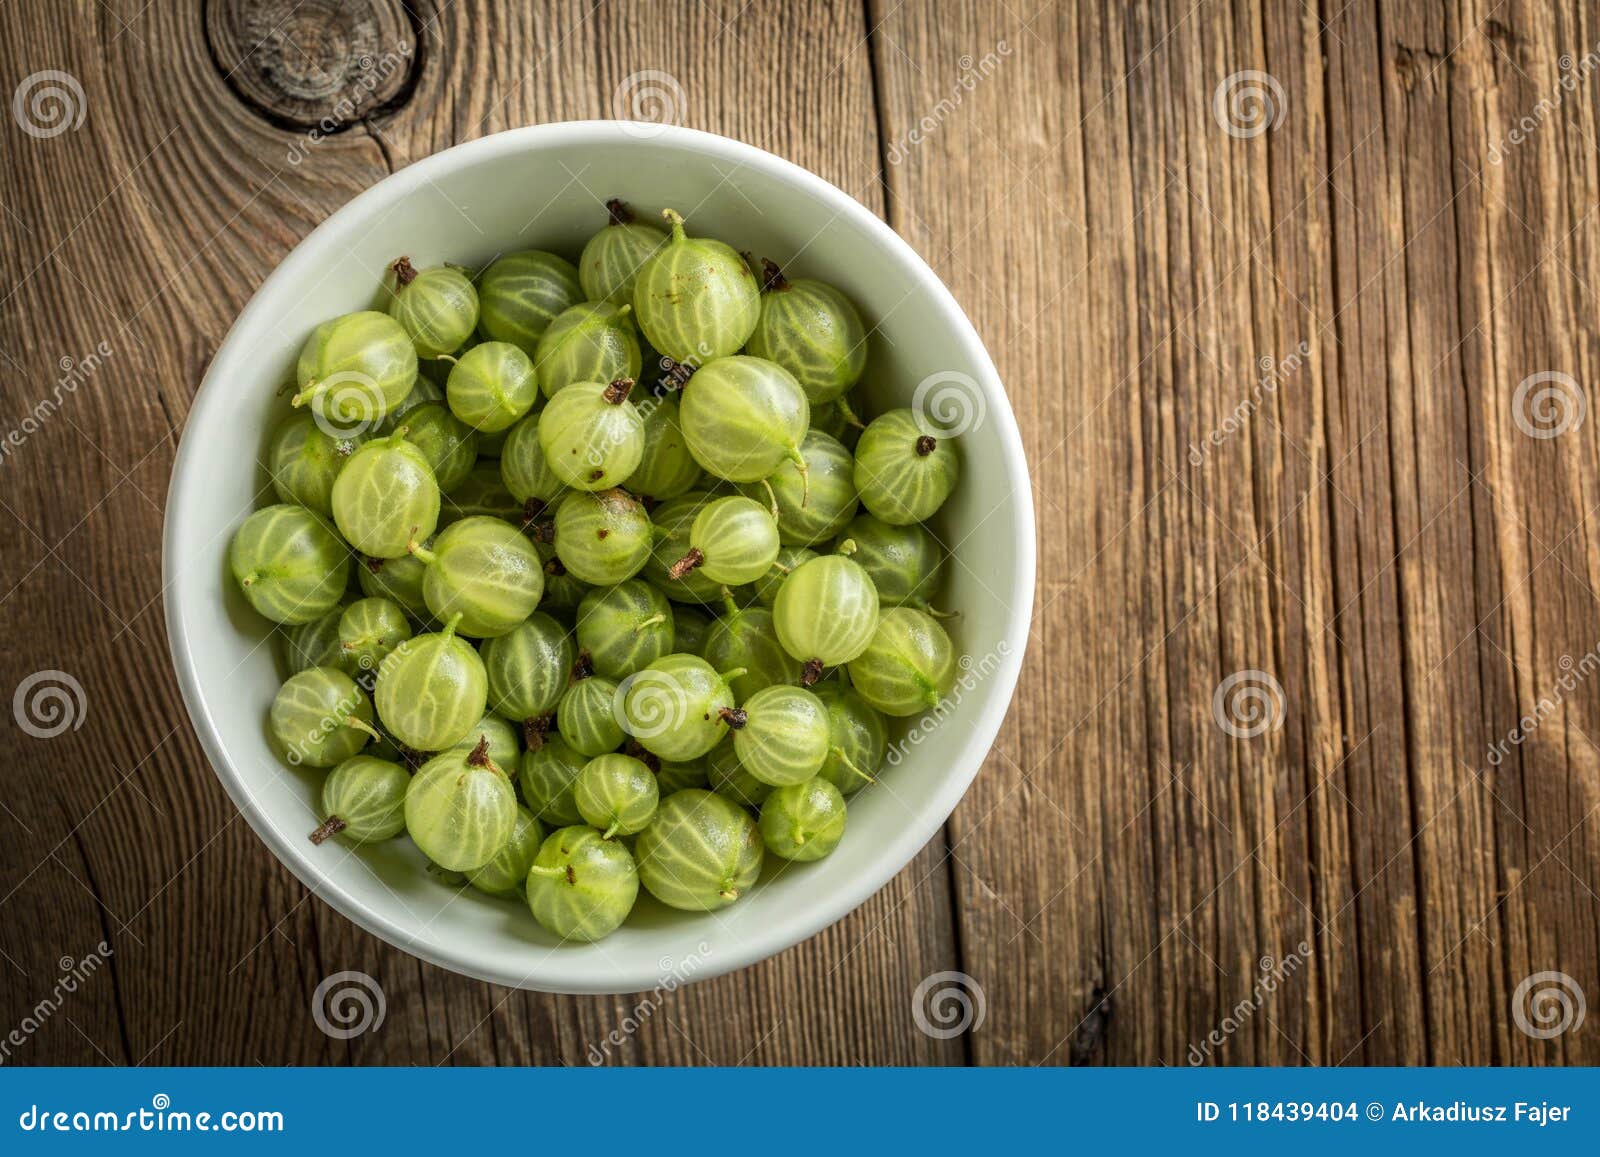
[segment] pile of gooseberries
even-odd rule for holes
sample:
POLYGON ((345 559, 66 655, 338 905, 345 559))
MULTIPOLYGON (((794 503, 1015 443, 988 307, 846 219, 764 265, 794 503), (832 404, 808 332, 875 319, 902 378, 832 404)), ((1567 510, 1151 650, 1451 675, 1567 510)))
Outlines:
POLYGON ((960 662, 937 610, 946 552, 927 525, 956 487, 960 461, 954 444, 911 409, 892 409, 863 424, 854 392, 867 368, 868 328, 845 293, 690 232, 670 208, 659 227, 616 199, 577 260, 532 248, 502 254, 482 270, 396 258, 382 287, 388 305, 326 320, 310 334, 296 364, 291 411, 273 431, 265 456, 276 501, 245 519, 231 542, 229 568, 250 607, 282 629, 287 676, 267 714, 268 731, 288 764, 319 770, 320 793, 311 840, 328 851, 409 836, 440 881, 522 901, 541 927, 563 941, 594 942, 619 928, 643 890, 674 909, 712 912, 746 895, 773 859, 799 865, 829 856, 845 836, 849 796, 875 783, 887 757, 891 721, 939 708, 952 692, 960 662))

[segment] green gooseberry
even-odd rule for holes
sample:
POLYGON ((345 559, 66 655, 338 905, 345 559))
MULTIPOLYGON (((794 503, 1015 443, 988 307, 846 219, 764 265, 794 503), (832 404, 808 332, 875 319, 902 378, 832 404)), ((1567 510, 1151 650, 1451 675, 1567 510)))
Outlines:
POLYGON ((742 674, 728 682, 737 702, 743 703, 754 694, 771 685, 797 682, 802 675, 801 664, 784 649, 777 636, 772 612, 764 607, 739 608, 731 597, 726 600, 726 611, 710 626, 700 655, 717 670, 743 670, 742 674))
POLYGON ((887 730, 884 717, 846 684, 838 680, 828 680, 816 686, 814 692, 827 709, 829 729, 829 753, 818 774, 848 796, 870 782, 883 763, 887 752, 887 730))
POLYGON ((554 611, 576 611, 582 600, 593 587, 569 572, 557 554, 553 544, 536 540, 535 544, 541 558, 545 573, 545 592, 540 604, 544 609, 554 611))
POLYGON ((633 214, 620 199, 606 201, 609 217, 608 224, 588 240, 578 261, 579 279, 584 294, 590 301, 604 301, 617 306, 632 303, 639 269, 668 240, 665 231, 654 226, 636 221, 633 214))
POLYGON ((524 503, 518 501, 507 488, 502 478, 498 464, 493 461, 480 461, 469 473, 465 479, 442 497, 440 525, 445 526, 469 517, 488 516, 515 523, 523 517, 524 503))
POLYGON ((433 615, 441 621, 459 616, 458 631, 474 638, 490 638, 505 634, 524 621, 536 609, 543 593, 544 567, 532 542, 510 523, 492 517, 474 516, 455 522, 439 533, 432 548, 417 547, 411 552, 427 565, 422 587, 425 601, 433 615))
POLYGON ((803 563, 788 575, 778 592, 774 606, 774 624, 779 640, 791 655, 805 663, 804 682, 814 683, 824 668, 845 663, 859 655, 870 643, 878 621, 879 603, 877 592, 865 570, 843 553, 819 556, 803 563))
POLYGON ((585 300, 576 271, 569 261, 550 253, 536 250, 522 250, 503 255, 489 265, 479 279, 479 330, 489 340, 513 344, 531 357, 544 333, 554 319, 567 309, 585 300))
POLYGON ((314 667, 291 676, 277 691, 269 713, 270 732, 283 750, 290 766, 331 767, 358 753, 370 739, 380 738, 372 724, 373 707, 365 692, 344 672, 328 667, 314 667))
POLYGON ((672 600, 702 604, 717 603, 722 599, 723 585, 710 578, 697 568, 690 569, 677 578, 672 577, 671 570, 690 550, 689 537, 695 518, 714 499, 709 493, 695 491, 662 503, 651 512, 653 540, 644 570, 645 577, 672 600))
POLYGON ((448 749, 426 762, 412 779, 405 798, 404 810, 406 830, 416 845, 431 862, 448 871, 467 872, 487 864, 513 836, 517 815, 516 795, 504 771, 487 756, 487 740, 481 740, 472 750, 448 749))
POLYGON ((597 586, 615 585, 635 576, 650 558, 653 536, 651 519, 640 502, 623 490, 614 488, 600 491, 572 491, 561 500, 554 517, 555 551, 565 568, 582 581, 597 586))
POLYGON ((738 714, 744 718, 731 720, 735 749, 741 764, 752 776, 776 787, 804 782, 817 774, 830 751, 830 734, 826 707, 811 691, 796 686, 771 685, 749 697, 738 714))
POLYGON ((638 270, 633 301, 640 328, 653 348, 679 362, 696 364, 735 353, 745 345, 759 318, 761 303, 756 280, 740 255, 725 243, 707 238, 688 238, 681 215, 668 208, 662 214, 671 224, 671 236, 638 270))
POLYGON ((275 493, 282 502, 299 504, 324 517, 331 517, 331 497, 334 481, 357 443, 353 439, 336 437, 321 429, 313 415, 305 411, 296 411, 279 423, 272 434, 269 453, 269 468, 275 493))
POLYGON ((819 777, 807 781, 778 788, 771 793, 761 807, 759 826, 767 851, 784 859, 796 862, 813 862, 831 854, 842 839, 846 824, 847 808, 844 797, 833 784, 819 777))
POLYGON ((713 622, 706 615, 691 607, 673 604, 671 610, 674 628, 673 634, 674 644, 672 650, 704 656, 704 647, 713 622))
POLYGON ((739 492, 752 499, 772 503, 782 544, 792 546, 808 546, 836 536, 858 511, 858 496, 854 480, 854 460, 849 450, 831 436, 811 429, 801 443, 801 453, 808 468, 804 476, 792 461, 784 461, 766 480, 738 485, 739 492))
POLYGON ((493 710, 510 719, 521 722, 530 739, 549 715, 554 712, 568 684, 576 653, 570 634, 548 614, 535 612, 508 633, 487 641, 481 650, 487 676, 488 702, 493 710))
POLYGON ((451 750, 471 751, 481 742, 486 744, 486 753, 491 760, 509 775, 516 766, 520 752, 517 729, 509 722, 491 712, 486 714, 463 737, 451 746, 451 750))
POLYGON ((945 559, 944 548, 927 529, 919 524, 893 525, 868 514, 860 514, 841 532, 840 541, 852 541, 856 547, 850 557, 864 568, 872 580, 883 606, 907 605, 923 610, 929 610, 929 600, 937 589, 945 559))
POLYGON ((318 324, 300 351, 296 372, 298 391, 292 399, 296 407, 309 405, 328 433, 343 436, 368 430, 408 396, 418 375, 418 357, 410 336, 400 324, 385 313, 361 310, 318 324))
POLYGON ((809 408, 804 393, 789 373, 771 361, 743 355, 721 357, 702 366, 681 390, 680 423, 691 454, 704 469, 716 477, 733 482, 754 482, 772 475, 785 460, 794 462, 804 479, 808 468, 799 446, 809 426, 809 408))
POLYGON ((623 731, 617 719, 615 704, 618 686, 614 681, 593 674, 585 656, 581 651, 574 672, 574 680, 564 693, 556 709, 556 728, 574 751, 589 758, 615 751, 623 741, 623 731))
POLYGON ((628 397, 634 383, 630 377, 609 382, 574 382, 551 399, 539 417, 538 437, 548 468, 567 485, 582 491, 605 490, 628 480, 643 455, 645 425, 628 397))
POLYGON ((750 774, 739 761, 733 735, 720 742, 706 758, 709 786, 712 791, 742 806, 758 808, 774 788, 750 774))
POLYGON ((578 647, 590 656, 595 671, 606 678, 621 680, 675 649, 674 621, 671 606, 666 596, 644 581, 633 579, 609 588, 596 589, 588 593, 579 605, 576 629, 578 647))
POLYGON ((778 593, 784 581, 793 570, 803 563, 818 556, 817 552, 807 547, 786 546, 781 548, 778 557, 766 574, 754 584, 754 592, 760 604, 770 609, 775 606, 778 593))
POLYGON ((942 626, 928 613, 908 607, 896 607, 883 611, 868 647, 848 664, 851 685, 868 704, 887 715, 902 717, 937 708, 954 687, 957 665, 953 644, 942 626))
POLYGON ((674 793, 660 803, 655 820, 639 836, 635 847, 640 881, 651 894, 668 906, 684 910, 713 911, 734 902, 758 880, 765 848, 756 824, 742 808, 713 792, 692 789, 674 793))
POLYGON ((716 498, 707 503, 695 517, 689 532, 689 550, 667 571, 670 578, 679 579, 697 567, 710 580, 722 585, 733 586, 754 582, 765 575, 777 557, 780 546, 778 526, 769 510, 750 498, 735 495, 716 498))
POLYGON ((369 597, 358 600, 343 609, 337 627, 338 652, 337 665, 351 675, 377 670, 383 661, 401 644, 413 636, 412 627, 402 607, 389 599, 369 597))
POLYGON ((339 625, 344 607, 336 607, 323 615, 308 622, 288 627, 284 632, 284 651, 289 670, 292 675, 316 666, 339 667, 339 625))
POLYGON ((350 552, 333 528, 311 511, 298 505, 278 504, 252 513, 235 533, 229 548, 229 569, 251 606, 267 619, 287 626, 312 622, 338 606, 350 581, 350 552))
POLYGON ((333 485, 332 500, 334 521, 343 537, 357 550, 371 557, 396 558, 434 532, 439 520, 441 496, 431 465, 421 450, 404 439, 404 428, 393 435, 367 442, 353 453, 333 485))
POLYGON ((593 942, 611 934, 626 919, 636 901, 640 879, 633 855, 621 841, 604 839, 598 831, 586 826, 570 826, 556 831, 543 842, 525 881, 528 901, 534 917, 542 928, 565 941, 593 942))
POLYGON ((403 426, 403 437, 420 450, 432 469, 439 489, 446 492, 464 481, 474 466, 478 451, 478 432, 459 419, 441 402, 423 402, 405 412, 403 426))
MULTIPOLYGON (((726 678, 698 656, 679 653, 658 659, 630 677, 620 699, 620 715, 624 730, 646 749, 662 759, 682 762, 696 759, 708 753, 727 733, 730 719, 737 718, 734 698, 726 678)), ((743 672, 731 671, 728 676, 735 677, 743 672)))
POLYGON ((457 350, 471 337, 478 323, 479 306, 477 292, 467 274, 454 266, 443 265, 417 270, 407 257, 401 257, 390 265, 395 278, 394 295, 387 311, 409 334, 419 357, 432 359, 457 350))
POLYGON ((633 492, 660 501, 679 496, 693 490, 702 472, 689 450, 681 429, 679 400, 674 392, 650 397, 636 404, 644 429, 644 445, 641 459, 625 483, 633 492))
POLYGON ((530 411, 539 399, 536 375, 530 356, 517 346, 503 341, 488 341, 472 347, 455 360, 446 385, 446 400, 451 412, 463 422, 483 432, 494 433, 508 429, 530 411))
POLYGON ((517 806, 511 837, 487 863, 465 873, 468 883, 487 894, 499 896, 512 895, 525 886, 529 871, 545 838, 544 828, 526 808, 517 806))
POLYGON ((565 489, 565 484, 549 465, 539 438, 540 414, 530 414, 509 429, 499 460, 501 478, 508 492, 526 507, 532 501, 537 501, 540 510, 555 500, 565 489))
POLYGON ((487 704, 487 681, 484 666, 475 648, 456 635, 458 616, 454 616, 439 632, 419 635, 398 647, 379 668, 374 695, 379 719, 387 730, 401 743, 417 751, 445 751, 457 742, 484 716, 487 704))
POLYGON ((641 355, 629 304, 617 305, 592 300, 571 307, 555 319, 540 339, 533 356, 539 386, 545 398, 551 398, 571 384, 583 382, 610 382, 621 378, 636 379, 641 372, 641 355))
POLYGON ((519 764, 519 782, 524 798, 533 814, 547 825, 562 826, 580 824, 584 821, 577 809, 574 793, 576 781, 588 758, 574 750, 561 735, 544 735, 538 745, 531 744, 521 757, 519 764))
MULTIPOLYGON (((431 618, 421 590, 426 566, 410 553, 392 559, 364 558, 356 569, 360 588, 366 596, 388 599, 402 607, 411 618, 421 621, 431 618)), ((434 540, 430 537, 421 544, 430 548, 434 540)))
POLYGON ((364 754, 350 757, 336 766, 324 781, 320 798, 325 819, 310 835, 311 842, 319 845, 335 834, 358 844, 389 840, 404 830, 404 802, 410 780, 410 774, 398 763, 364 754))
POLYGON ((585 822, 602 831, 604 839, 618 835, 632 835, 644 829, 654 817, 660 799, 656 777, 644 762, 626 754, 606 754, 591 759, 580 773, 574 787, 574 800, 585 822))
POLYGON ((777 264, 763 258, 760 317, 746 345, 749 354, 779 363, 797 379, 813 405, 832 401, 855 385, 864 370, 867 353, 867 331, 858 311, 844 294, 829 284, 805 278, 788 281, 777 264))
POLYGON ((924 521, 938 511, 953 490, 959 478, 959 460, 950 438, 940 439, 925 431, 912 409, 892 410, 873 420, 862 433, 855 452, 855 480, 863 506, 876 518, 898 526, 924 521))

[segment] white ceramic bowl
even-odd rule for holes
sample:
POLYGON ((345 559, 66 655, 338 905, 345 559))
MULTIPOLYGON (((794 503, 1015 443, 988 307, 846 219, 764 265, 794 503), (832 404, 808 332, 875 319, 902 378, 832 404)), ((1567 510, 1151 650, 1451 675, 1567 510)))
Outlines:
POLYGON ((812 935, 851 911, 902 869, 946 820, 987 755, 1010 701, 1028 635, 1035 570, 1034 522, 1022 445, 1002 385, 967 317, 926 264, 883 222, 833 185, 775 156, 735 141, 690 130, 605 121, 532 126, 464 144, 407 167, 360 195, 311 233, 266 281, 223 341, 195 401, 172 475, 164 536, 165 605, 172 654, 191 718, 221 781, 261 838, 311 890, 368 931, 430 962, 503 985, 573 993, 640 991, 665 980, 705 978, 761 960, 812 935), (786 865, 771 856, 761 884, 737 904, 709 916, 673 912, 644 895, 627 925, 598 945, 561 944, 541 930, 521 904, 445 886, 423 871, 421 854, 404 838, 370 849, 310 843, 323 773, 285 767, 269 745, 264 718, 283 676, 271 627, 251 613, 226 572, 229 537, 251 509, 273 500, 262 463, 269 429, 287 409, 276 388, 291 378, 298 347, 317 322, 377 302, 380 272, 401 253, 420 267, 448 260, 475 266, 503 250, 534 247, 575 254, 606 218, 601 202, 612 195, 653 211, 669 204, 685 213, 690 229, 779 260, 789 274, 823 277, 844 289, 875 330, 864 396, 870 413, 919 400, 947 423, 962 423, 963 480, 935 527, 956 552, 943 600, 963 613, 950 627, 965 669, 948 713, 910 741, 905 725, 890 732, 903 757, 850 803, 849 831, 835 854, 813 865, 786 865))

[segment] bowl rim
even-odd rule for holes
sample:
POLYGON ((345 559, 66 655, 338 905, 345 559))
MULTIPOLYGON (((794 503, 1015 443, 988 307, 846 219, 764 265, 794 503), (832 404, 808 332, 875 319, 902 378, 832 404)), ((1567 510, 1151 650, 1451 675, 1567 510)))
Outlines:
MULTIPOLYGON (((402 924, 382 915, 325 873, 298 844, 282 833, 253 795, 228 751, 199 682, 186 610, 199 591, 179 555, 184 525, 201 478, 193 477, 196 453, 190 429, 209 425, 226 401, 224 384, 251 352, 241 335, 258 327, 261 304, 322 261, 319 242, 353 222, 381 219, 384 210, 445 171, 557 145, 637 142, 643 134, 640 124, 611 120, 553 122, 507 130, 444 149, 388 175, 341 206, 291 249, 240 311, 215 353, 191 404, 169 482, 162 545, 164 604, 168 642, 187 713, 216 776, 258 837, 311 892, 364 930, 419 959, 480 980, 521 989, 577 994, 615 994, 648 991, 669 977, 655 957, 607 969, 563 967, 558 953, 548 953, 526 976, 485 962, 461 944, 417 940, 402 924)), ((773 153, 730 138, 675 125, 648 125, 649 142, 760 170, 830 208, 915 272, 970 365, 1006 455, 1006 477, 1019 524, 1003 655, 990 681, 991 691, 948 764, 953 768, 915 818, 885 842, 867 870, 825 899, 776 920, 743 928, 731 944, 722 933, 708 931, 706 938, 720 941, 710 961, 681 982, 708 979, 764 960, 810 938, 850 913, 893 879, 946 823, 987 758, 1012 699, 1029 637, 1035 588, 1036 540, 1031 485, 1020 433, 999 376, 976 330, 947 287, 915 250, 882 219, 832 183, 773 153)))

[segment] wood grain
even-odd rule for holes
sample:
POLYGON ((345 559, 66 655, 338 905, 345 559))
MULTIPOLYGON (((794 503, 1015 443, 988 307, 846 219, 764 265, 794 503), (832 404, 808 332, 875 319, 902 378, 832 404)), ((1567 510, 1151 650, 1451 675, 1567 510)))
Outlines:
POLYGON ((644 68, 678 79, 682 122, 758 144, 809 167, 887 217, 954 289, 996 358, 1025 437, 1039 519, 1040 584, 1024 682, 992 757, 946 831, 886 890, 837 927, 761 966, 666 995, 609 1063, 1516 1063, 1600 1063, 1594 1031, 1529 1036, 1512 1011, 1525 979, 1555 971, 1600 1000, 1600 697, 1583 661, 1600 643, 1597 423, 1572 421, 1555 437, 1522 382, 1549 373, 1570 417, 1597 377, 1597 82, 1560 83, 1600 40, 1593 4, 1382 2, 1309 5, 1014 0, 500 5, 475 1, 51 3, 6 10, 0 52, 12 84, 56 68, 81 85, 83 124, 48 136, 0 123, 0 398, 0 479, 0 615, 9 643, 4 692, 37 670, 74 672, 87 696, 82 726, 45 741, 6 723, 0 847, 0 1034, 34 1014, 64 968, 109 943, 109 963, 41 1023, 8 1063, 585 1063, 638 1000, 539 996, 482 985, 416 962, 351 926, 279 867, 218 788, 180 706, 161 621, 159 538, 166 479, 194 390, 234 316, 267 272, 320 220, 378 178, 436 150, 519 124, 613 115, 618 86, 644 68), (344 968, 378 977, 389 1007, 383 1030, 340 1043, 315 1030, 308 1011, 316 984, 344 968), (909 1006, 924 976, 961 970, 984 995, 982 1026, 950 1040, 919 1032, 909 1006), (1218 686, 1238 673, 1267 694, 1266 728, 1255 730, 1218 686), (1265 125, 1226 99, 1243 84, 1267 95, 1265 125))

